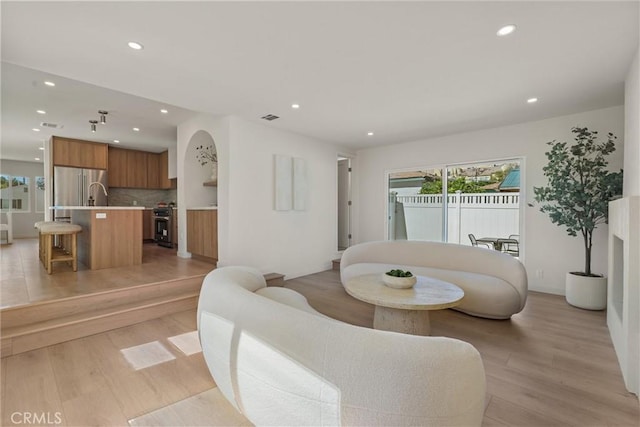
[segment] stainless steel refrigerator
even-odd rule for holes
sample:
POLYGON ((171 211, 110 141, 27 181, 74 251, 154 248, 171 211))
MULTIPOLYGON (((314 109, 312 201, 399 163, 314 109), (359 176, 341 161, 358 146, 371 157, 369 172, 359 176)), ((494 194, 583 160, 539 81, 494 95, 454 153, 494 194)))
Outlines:
MULTIPOLYGON (((89 197, 93 198, 95 206, 108 206, 107 187, 108 183, 106 170, 92 169, 85 169, 69 167, 62 167, 54 166, 53 183, 53 206, 87 206, 89 203, 89 197)), ((70 221, 71 211, 69 210, 56 209, 54 212, 54 220, 59 221, 70 221)))

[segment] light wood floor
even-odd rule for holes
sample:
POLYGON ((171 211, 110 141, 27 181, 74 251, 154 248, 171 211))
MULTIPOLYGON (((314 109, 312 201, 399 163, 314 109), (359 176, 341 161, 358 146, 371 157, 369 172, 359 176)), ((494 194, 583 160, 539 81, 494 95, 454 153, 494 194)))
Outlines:
POLYGON ((213 268, 212 264, 197 260, 176 257, 176 251, 150 243, 143 245, 143 261, 141 265, 98 270, 90 270, 79 262, 78 272, 73 272, 70 266, 65 263, 55 263, 52 274, 48 275, 38 258, 38 239, 14 239, 13 245, 0 245, 0 308, 3 308, 113 289, 209 273, 213 268))
MULTIPOLYGON (((497 321, 475 318, 450 310, 431 313, 432 334, 458 338, 472 343, 482 353, 487 379, 487 402, 484 426, 547 426, 551 425, 600 426, 639 426, 640 412, 637 398, 626 392, 606 326, 604 312, 591 312, 568 306, 561 297, 531 292, 524 311, 508 321, 497 321)), ((65 425, 126 425, 126 421, 215 387, 200 353, 189 356, 182 354, 169 343, 168 337, 195 330, 195 311, 191 310, 163 318, 2 359, 2 425, 11 425, 9 418, 13 411, 60 412, 65 425), (156 341, 163 345, 176 359, 137 371, 126 362, 120 350, 156 341)), ((340 285, 337 271, 328 271, 288 281, 285 286, 302 292, 315 308, 332 317, 361 326, 372 327, 373 307, 348 296, 340 285)))
MULTIPOLYGON (((636 397, 626 391, 606 324, 606 312, 583 310, 569 306, 561 296, 531 292, 524 310, 510 320, 500 321, 477 318, 451 310, 430 312, 432 335, 457 338, 472 344, 481 352, 487 377, 487 397, 484 426, 513 426, 517 425, 540 426, 560 425, 593 426, 640 426, 640 406, 636 397)), ((373 327, 373 306, 348 297, 339 281, 339 274, 335 271, 328 271, 286 282, 286 286, 303 293, 313 307, 329 316, 360 326, 373 327)))

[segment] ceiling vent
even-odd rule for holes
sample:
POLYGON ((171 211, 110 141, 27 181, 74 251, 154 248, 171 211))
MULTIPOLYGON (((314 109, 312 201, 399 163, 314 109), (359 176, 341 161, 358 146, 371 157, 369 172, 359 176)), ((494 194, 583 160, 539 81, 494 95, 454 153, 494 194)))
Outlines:
POLYGON ((42 127, 54 129, 61 129, 65 126, 64 125, 60 125, 53 123, 42 122, 40 125, 42 127))
POLYGON ((279 118, 280 117, 272 114, 268 114, 260 118, 262 119, 270 121, 272 121, 279 118))

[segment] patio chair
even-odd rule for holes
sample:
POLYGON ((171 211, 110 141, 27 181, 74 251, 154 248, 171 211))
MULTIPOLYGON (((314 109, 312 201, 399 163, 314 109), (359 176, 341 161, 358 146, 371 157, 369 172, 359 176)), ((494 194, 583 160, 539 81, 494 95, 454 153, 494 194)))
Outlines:
POLYGON ((507 253, 514 256, 519 256, 519 234, 513 234, 509 235, 508 239, 501 239, 502 247, 502 252, 507 253))
POLYGON ((468 236, 471 242, 472 246, 478 247, 481 246, 485 246, 489 249, 494 249, 492 244, 487 242, 478 242, 474 235, 470 233, 468 236))

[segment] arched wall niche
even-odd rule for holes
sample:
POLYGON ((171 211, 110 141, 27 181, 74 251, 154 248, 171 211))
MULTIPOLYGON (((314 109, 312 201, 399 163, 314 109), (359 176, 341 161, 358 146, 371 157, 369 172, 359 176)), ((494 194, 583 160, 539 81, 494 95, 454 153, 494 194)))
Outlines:
POLYGON ((204 207, 217 205, 217 187, 213 186, 205 186, 204 183, 209 183, 212 179, 212 172, 213 166, 211 161, 204 165, 198 160, 199 147, 212 147, 213 152, 217 153, 216 143, 210 133, 204 130, 197 130, 190 139, 186 150, 184 159, 185 201, 187 208, 204 207))

